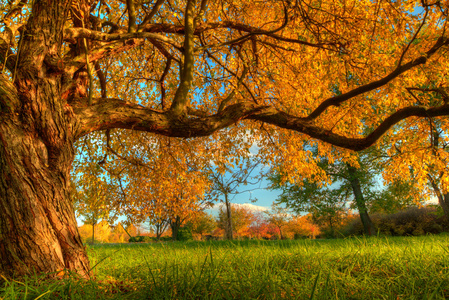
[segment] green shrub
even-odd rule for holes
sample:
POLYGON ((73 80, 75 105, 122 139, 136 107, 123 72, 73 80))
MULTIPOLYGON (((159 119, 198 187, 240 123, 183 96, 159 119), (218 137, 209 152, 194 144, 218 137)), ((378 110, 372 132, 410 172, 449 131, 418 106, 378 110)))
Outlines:
POLYGON ((135 242, 148 242, 152 241, 151 237, 145 236, 137 236, 129 238, 128 242, 132 243, 135 242))
POLYGON ((184 241, 193 240, 193 235, 190 227, 181 227, 180 229, 179 227, 177 238, 178 241, 184 241))
POLYGON ((293 239, 296 240, 302 239, 306 239, 309 237, 300 233, 294 233, 293 239))
MULTIPOLYGON (((449 224, 443 215, 439 214, 435 207, 426 207, 420 208, 416 207, 412 207, 397 213, 387 215, 383 214, 374 214, 370 216, 377 229, 379 234, 391 236, 404 236, 411 235, 416 236, 428 234, 437 234, 443 232, 449 231, 449 224)), ((344 232, 345 235, 363 235, 364 233, 363 226, 359 217, 347 226, 344 232)))

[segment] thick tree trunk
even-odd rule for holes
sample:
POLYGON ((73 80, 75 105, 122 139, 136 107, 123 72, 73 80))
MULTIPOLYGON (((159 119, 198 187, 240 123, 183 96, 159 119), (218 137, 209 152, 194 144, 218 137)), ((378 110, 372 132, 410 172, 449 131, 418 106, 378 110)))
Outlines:
POLYGON ((357 168, 348 165, 348 171, 350 178, 350 180, 354 195, 357 208, 364 228, 365 234, 371 236, 376 234, 376 229, 372 221, 369 216, 364 197, 362 191, 359 179, 357 177, 357 168))
POLYGON ((429 175, 428 176, 429 180, 435 193, 437 196, 439 204, 443 210, 444 214, 446 219, 449 220, 449 193, 443 193, 438 185, 433 178, 429 175))
POLYGON ((439 203, 443 210, 445 215, 446 219, 449 220, 449 193, 444 193, 442 199, 440 200, 439 198, 439 203))
POLYGON ((50 276, 60 275, 62 270, 69 269, 75 271, 83 276, 88 276, 89 270, 89 265, 85 250, 79 235, 70 195, 70 179, 69 168, 74 156, 72 145, 67 145, 61 149, 60 153, 51 152, 38 136, 37 132, 23 130, 14 119, 9 121, 2 118, 0 122, 0 258, 0 274, 10 277, 38 273, 46 273, 50 276))
POLYGON ((64 89, 70 78, 62 78, 61 72, 52 66, 52 62, 60 61, 62 33, 70 5, 70 1, 32 1, 33 11, 21 33, 21 44, 13 77, 13 81, 0 73, 0 274, 9 277, 17 277, 35 274, 46 274, 50 277, 60 276, 67 269, 85 277, 89 277, 89 262, 78 231, 71 198, 70 171, 74 156, 73 142, 77 126, 77 121, 64 96, 64 89))
POLYGON ((175 219, 170 222, 170 226, 172 231, 172 239, 175 241, 179 240, 178 239, 178 235, 179 229, 181 225, 180 218, 177 216, 175 219))

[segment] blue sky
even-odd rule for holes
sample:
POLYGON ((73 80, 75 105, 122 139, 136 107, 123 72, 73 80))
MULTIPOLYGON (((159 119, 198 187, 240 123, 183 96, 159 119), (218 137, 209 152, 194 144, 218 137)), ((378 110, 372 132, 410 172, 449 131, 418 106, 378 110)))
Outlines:
POLYGON ((243 185, 238 189, 239 193, 231 197, 231 203, 240 204, 250 204, 264 208, 269 209, 272 204, 276 199, 280 195, 281 191, 275 190, 270 190, 266 189, 270 184, 268 180, 264 179, 259 183, 255 185, 243 185), (250 198, 253 199, 256 198, 258 202, 251 202, 250 198))

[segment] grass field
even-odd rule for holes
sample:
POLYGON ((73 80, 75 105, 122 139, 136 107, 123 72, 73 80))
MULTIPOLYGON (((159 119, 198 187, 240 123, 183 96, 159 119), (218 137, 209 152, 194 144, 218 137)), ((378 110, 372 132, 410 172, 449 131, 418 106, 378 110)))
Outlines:
POLYGON ((147 244, 100 245, 89 247, 88 251, 95 279, 90 281, 77 280, 74 276, 60 281, 47 282, 34 277, 21 281, 10 281, 0 288, 0 299, 442 299, 449 298, 449 235, 434 236, 389 238, 357 238, 333 240, 202 242, 147 244))

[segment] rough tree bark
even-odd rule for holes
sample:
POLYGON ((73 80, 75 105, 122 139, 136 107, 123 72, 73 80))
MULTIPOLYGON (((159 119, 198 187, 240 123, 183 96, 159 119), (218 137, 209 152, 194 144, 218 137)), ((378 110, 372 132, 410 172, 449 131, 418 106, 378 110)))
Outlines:
MULTIPOLYGON (((13 120, 0 119, 0 181, 0 273, 11 276, 44 272, 53 273, 67 269, 75 270, 83 276, 87 276, 89 272, 89 265, 85 250, 79 235, 70 196, 70 165, 73 158, 72 142, 64 143, 58 147, 47 146, 45 140, 39 137, 38 130, 29 130, 26 125, 21 122, 20 115, 13 120)), ((0 80, 1 98, 4 94, 6 83, 0 80)))
POLYGON ((75 120, 72 113, 66 107, 66 102, 61 96, 62 92, 61 75, 53 69, 47 67, 45 60, 54 58, 59 51, 62 36, 54 31, 61 30, 68 12, 67 3, 62 2, 48 5, 42 1, 35 1, 33 8, 34 13, 27 21, 21 41, 20 51, 17 56, 17 64, 13 75, 14 83, 4 75, 0 75, 0 216, 0 274, 10 277, 43 272, 53 276, 66 269, 73 270, 85 277, 89 276, 89 262, 78 232, 70 195, 70 171, 74 156, 73 144, 75 139, 73 129, 75 120))

